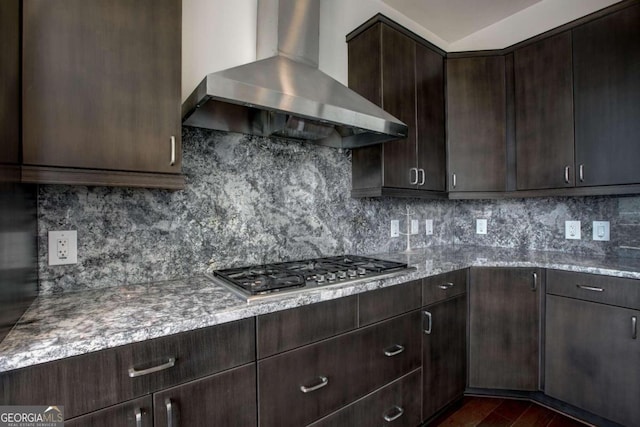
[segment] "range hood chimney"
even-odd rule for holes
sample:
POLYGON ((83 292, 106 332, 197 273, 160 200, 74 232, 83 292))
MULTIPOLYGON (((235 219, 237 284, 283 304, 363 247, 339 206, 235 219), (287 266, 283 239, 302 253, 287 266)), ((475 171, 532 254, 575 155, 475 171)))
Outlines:
POLYGON ((257 61, 207 75, 182 106, 183 125, 264 136, 272 136, 302 140, 338 148, 355 148, 405 138, 409 132, 406 125, 377 106, 322 72, 318 69, 319 47, 319 0, 258 0, 257 61))

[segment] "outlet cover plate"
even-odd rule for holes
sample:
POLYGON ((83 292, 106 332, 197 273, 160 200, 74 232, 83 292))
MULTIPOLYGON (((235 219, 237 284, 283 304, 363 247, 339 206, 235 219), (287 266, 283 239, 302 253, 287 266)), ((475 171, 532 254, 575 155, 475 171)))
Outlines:
POLYGON ((413 235, 418 234, 419 230, 419 221, 417 220, 411 220, 411 226, 410 233, 413 235))
POLYGON ((433 226, 433 221, 432 219, 428 219, 426 220, 425 221, 425 231, 426 235, 433 235, 434 231, 433 226))
POLYGON ((52 266, 55 265, 77 264, 77 230, 64 230, 62 231, 48 231, 48 264, 52 266), (58 252, 63 250, 67 252, 67 257, 60 257, 58 252))
POLYGON ((581 240, 581 221, 565 221, 565 238, 573 240, 581 240))
POLYGON ((609 221, 593 221, 593 241, 610 241, 610 225, 609 221))
POLYGON ((477 219, 476 222, 476 233, 479 234, 487 234, 487 219, 477 219))
POLYGON ((391 220, 391 227, 390 234, 392 238, 395 237, 399 237, 400 233, 399 232, 399 220, 391 220))

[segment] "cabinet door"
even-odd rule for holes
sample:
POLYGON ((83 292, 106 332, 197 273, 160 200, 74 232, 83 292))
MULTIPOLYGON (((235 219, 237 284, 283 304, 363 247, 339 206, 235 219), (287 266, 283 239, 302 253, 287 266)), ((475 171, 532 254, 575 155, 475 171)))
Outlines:
POLYGON ((423 420, 427 420, 448 404, 463 395, 466 384, 466 342, 467 302, 466 293, 452 299, 429 306, 425 310, 427 328, 423 333, 423 420))
POLYGON ((502 56, 447 59, 447 118, 449 165, 449 191, 504 191, 506 187, 506 101, 505 60, 502 56))
POLYGON ((538 389, 539 347, 539 329, 541 274, 541 269, 517 268, 472 268, 469 290, 470 306, 469 329, 469 386, 476 388, 523 390, 534 391, 538 389))
POLYGON ((577 182, 577 186, 610 185, 640 183, 640 169, 637 161, 640 156, 640 144, 637 139, 640 134, 640 31, 640 5, 635 5, 581 26, 573 30, 573 47, 575 103, 576 162, 582 173, 577 182))
POLYGON ((384 168, 383 186, 399 188, 416 188, 416 185, 411 184, 412 179, 417 180, 411 169, 417 167, 416 150, 416 114, 415 59, 416 53, 414 40, 385 25, 382 25, 382 108, 409 126, 409 133, 406 139, 393 141, 382 145, 384 168))
POLYGON ((71 0, 24 0, 23 6, 23 161, 28 165, 144 172, 180 173, 180 164, 181 4, 181 0, 123 0, 101 1, 71 0), (175 161, 172 165, 172 137, 175 138, 175 161))
POLYGON ((113 406, 90 414, 64 421, 65 427, 84 427, 88 426, 95 427, 112 427, 116 426, 123 427, 153 427, 153 417, 152 402, 151 395, 138 399, 113 406))
POLYGON ((571 48, 571 32, 567 31, 514 51, 516 140, 517 172, 517 190, 571 187, 574 186, 574 156, 573 99, 571 48))
POLYGON ((20 95, 20 0, 3 0, 0 4, 0 142, 0 163, 11 163, 15 164, 19 162, 19 133, 20 119, 19 115, 20 95))
POLYGON ((168 426, 173 427, 245 426, 257 426, 256 391, 256 383, 255 364, 250 364, 154 394, 154 418, 156 427, 168 426))
POLYGON ((440 54, 420 44, 416 44, 416 97, 417 117, 416 121, 417 133, 417 166, 425 177, 419 177, 418 188, 426 190, 439 191, 446 191, 446 166, 445 128, 444 111, 445 107, 444 94, 444 59, 440 54))
POLYGON ((633 334, 632 322, 640 316, 640 312, 607 305, 551 295, 547 295, 546 310, 546 349, 545 372, 545 393, 553 397, 626 426, 640 426, 640 406, 637 401, 640 394, 640 341, 633 334))

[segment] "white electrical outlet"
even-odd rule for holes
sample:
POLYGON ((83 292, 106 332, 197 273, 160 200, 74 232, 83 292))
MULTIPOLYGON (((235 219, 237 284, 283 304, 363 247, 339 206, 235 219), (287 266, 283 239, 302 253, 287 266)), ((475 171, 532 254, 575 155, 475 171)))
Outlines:
POLYGON ((400 234, 399 229, 399 220, 391 220, 391 227, 390 234, 391 232, 391 237, 399 237, 400 234))
POLYGON ((568 239, 581 240, 581 221, 565 221, 565 238, 568 239))
POLYGON ((593 241, 610 241, 610 225, 609 221, 593 221, 593 241))
POLYGON ((48 260, 49 265, 56 265, 77 264, 77 230, 67 230, 65 231, 48 231, 48 260))
POLYGON ((487 219, 477 219, 476 222, 476 233, 479 234, 487 234, 487 219))
POLYGON ((426 220, 425 221, 425 230, 426 235, 433 235, 434 231, 433 225, 433 221, 432 219, 428 219, 426 220))
POLYGON ((411 227, 410 234, 414 235, 419 233, 419 224, 418 220, 411 220, 411 227))

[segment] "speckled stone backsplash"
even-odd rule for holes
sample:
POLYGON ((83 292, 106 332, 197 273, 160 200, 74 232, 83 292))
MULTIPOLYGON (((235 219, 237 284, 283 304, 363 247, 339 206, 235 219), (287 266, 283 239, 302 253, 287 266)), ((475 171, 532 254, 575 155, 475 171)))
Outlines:
POLYGON ((400 219, 402 232, 407 208, 420 220, 420 234, 410 238, 414 248, 452 244, 563 251, 577 253, 635 255, 640 244, 640 197, 563 198, 483 201, 437 201, 405 199, 350 199, 351 157, 349 152, 301 143, 184 127, 183 132, 183 170, 187 178, 187 189, 176 192, 142 189, 42 185, 38 190, 40 292, 44 294, 147 282, 191 276, 219 268, 348 253, 368 254, 404 250, 406 238, 389 239, 390 219, 400 219), (47 231, 73 229, 78 231, 78 265, 48 267, 47 262, 47 231), (611 220, 611 242, 594 242, 590 239, 592 220, 611 220), (564 219, 582 220, 583 240, 564 241, 564 219), (489 233, 483 236, 475 234, 475 218, 487 218, 489 233), (424 236, 424 219, 434 219, 434 236, 424 236))

